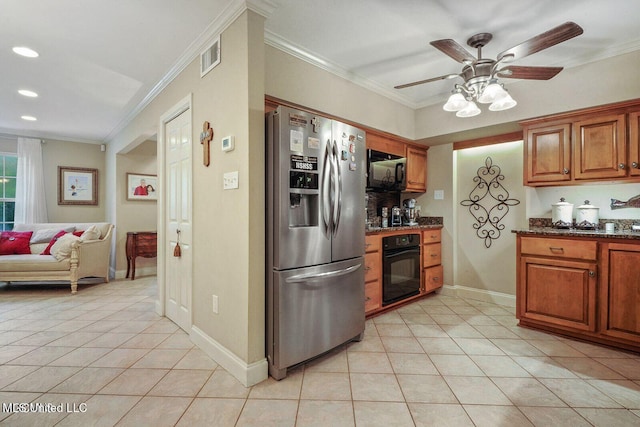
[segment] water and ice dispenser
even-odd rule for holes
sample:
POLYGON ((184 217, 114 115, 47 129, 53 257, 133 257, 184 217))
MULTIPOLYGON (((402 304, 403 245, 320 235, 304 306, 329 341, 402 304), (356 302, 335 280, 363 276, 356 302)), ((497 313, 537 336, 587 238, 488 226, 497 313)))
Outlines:
POLYGON ((291 155, 291 164, 289 188, 289 227, 318 226, 319 222, 319 176, 317 170, 317 158, 297 155, 291 155))

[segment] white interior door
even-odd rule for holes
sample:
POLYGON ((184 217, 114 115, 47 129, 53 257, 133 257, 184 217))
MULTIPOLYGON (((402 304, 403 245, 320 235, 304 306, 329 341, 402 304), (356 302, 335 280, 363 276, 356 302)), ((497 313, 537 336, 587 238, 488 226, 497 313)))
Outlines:
POLYGON ((191 142, 192 129, 190 119, 190 110, 187 110, 165 124, 165 156, 166 188, 164 256, 165 262, 165 301, 166 315, 186 332, 191 329, 192 294, 192 196, 191 157, 192 153, 191 142), (180 249, 180 256, 176 256, 176 244, 180 249))

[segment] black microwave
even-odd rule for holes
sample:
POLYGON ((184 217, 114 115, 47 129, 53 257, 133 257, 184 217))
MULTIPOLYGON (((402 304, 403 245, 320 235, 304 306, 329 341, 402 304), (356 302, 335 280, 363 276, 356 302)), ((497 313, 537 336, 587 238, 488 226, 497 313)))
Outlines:
POLYGON ((400 156, 369 149, 367 152, 367 164, 368 168, 367 175, 367 190, 372 191, 404 191, 406 188, 406 158, 400 156))

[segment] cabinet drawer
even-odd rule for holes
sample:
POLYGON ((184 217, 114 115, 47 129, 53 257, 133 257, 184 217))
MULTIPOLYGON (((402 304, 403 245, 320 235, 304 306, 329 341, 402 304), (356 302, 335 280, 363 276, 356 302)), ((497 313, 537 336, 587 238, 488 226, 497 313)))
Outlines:
POLYGON ((423 243, 426 244, 432 243, 441 242, 441 229, 431 229, 433 230, 429 230, 423 231, 422 235, 423 243))
POLYGON ((551 256, 558 258, 568 258, 590 260, 597 260, 597 241, 545 238, 521 237, 521 253, 534 255, 551 256))
POLYGON ((370 253, 368 252, 372 252, 379 251, 381 248, 381 240, 382 242, 381 236, 377 235, 374 235, 370 236, 365 236, 365 252, 370 253))
POLYGON ((364 266, 365 274, 365 282, 376 280, 380 279, 381 275, 381 265, 380 252, 374 252, 365 254, 365 268, 364 266))
POLYGON ((424 291, 428 293, 437 289, 443 286, 443 267, 440 265, 433 267, 423 269, 424 283, 424 291))
POLYGON ((377 309, 381 307, 381 290, 380 281, 376 280, 375 281, 367 282, 365 284, 365 312, 367 313, 377 309))
POLYGON ((442 244, 438 243, 423 245, 423 267, 428 267, 435 266, 441 264, 441 245, 442 244))

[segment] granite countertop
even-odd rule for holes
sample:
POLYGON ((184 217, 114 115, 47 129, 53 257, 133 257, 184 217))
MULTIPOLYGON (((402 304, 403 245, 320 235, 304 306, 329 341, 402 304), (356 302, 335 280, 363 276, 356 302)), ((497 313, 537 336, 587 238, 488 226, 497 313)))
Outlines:
POLYGON ((564 229, 561 229, 550 227, 532 227, 528 229, 518 229, 512 230, 512 233, 523 235, 532 235, 566 237, 581 237, 615 239, 640 240, 640 231, 622 230, 616 230, 615 232, 609 233, 602 229, 596 230, 564 229))
POLYGON ((369 227, 365 229, 365 234, 369 235, 387 232, 404 231, 409 231, 414 230, 418 231, 432 229, 439 229, 444 226, 441 224, 428 224, 420 225, 421 224, 413 226, 405 226, 385 227, 387 228, 379 227, 369 227))

